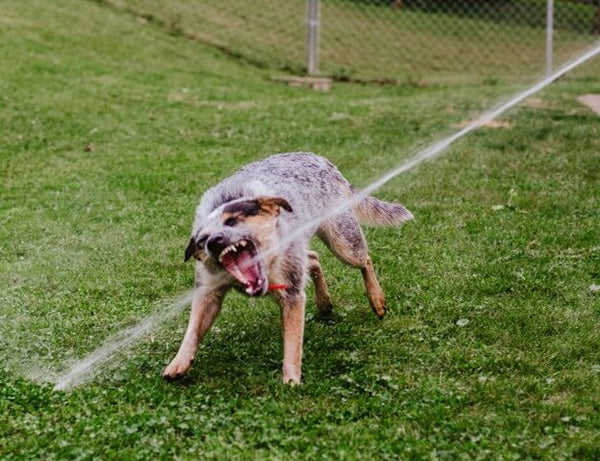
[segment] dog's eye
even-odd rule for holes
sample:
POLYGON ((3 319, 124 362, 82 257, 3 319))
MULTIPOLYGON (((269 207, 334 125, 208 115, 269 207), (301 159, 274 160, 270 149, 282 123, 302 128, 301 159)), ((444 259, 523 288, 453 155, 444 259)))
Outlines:
POLYGON ((228 217, 224 222, 224 226, 228 226, 232 227, 236 225, 237 223, 237 219, 233 217, 228 217))

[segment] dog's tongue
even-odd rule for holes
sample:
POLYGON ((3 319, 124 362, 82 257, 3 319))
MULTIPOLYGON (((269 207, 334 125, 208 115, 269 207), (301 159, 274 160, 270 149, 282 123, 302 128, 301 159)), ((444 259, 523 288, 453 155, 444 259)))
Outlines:
POLYGON ((265 279, 262 275, 259 261, 248 251, 243 251, 239 252, 231 252, 223 256, 221 263, 227 271, 241 283, 245 288, 246 293, 251 296, 255 296, 263 293, 265 283, 265 279))

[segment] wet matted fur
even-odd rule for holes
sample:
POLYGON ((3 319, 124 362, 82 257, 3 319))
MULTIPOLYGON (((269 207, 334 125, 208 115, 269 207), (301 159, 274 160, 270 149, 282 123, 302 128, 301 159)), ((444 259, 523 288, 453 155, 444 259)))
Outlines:
POLYGON ((375 313, 382 319, 386 312, 384 295, 375 274, 359 222, 375 225, 398 225, 412 218, 412 214, 402 205, 366 197, 352 209, 344 211, 311 226, 291 241, 286 236, 330 212, 337 205, 353 197, 355 190, 334 165, 324 158, 310 153, 299 152, 275 155, 247 165, 206 192, 197 209, 190 240, 185 252, 185 259, 196 258, 196 284, 188 327, 178 353, 162 374, 167 380, 183 377, 190 368, 199 344, 218 314, 226 292, 232 288, 252 296, 271 295, 279 304, 281 311, 283 343, 283 383, 300 384, 305 310, 305 285, 308 275, 315 283, 316 303, 320 311, 327 314, 333 307, 317 254, 309 249, 309 240, 316 234, 343 263, 361 270, 370 304, 375 313))

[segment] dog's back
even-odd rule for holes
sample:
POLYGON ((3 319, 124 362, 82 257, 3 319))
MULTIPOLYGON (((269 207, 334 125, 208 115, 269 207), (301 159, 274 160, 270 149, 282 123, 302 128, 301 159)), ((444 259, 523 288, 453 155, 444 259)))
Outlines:
MULTIPOLYGON (((325 158, 306 152, 297 152, 274 155, 247 165, 206 192, 197 208, 194 229, 196 229, 211 212, 226 203, 243 197, 274 196, 284 197, 292 207, 295 213, 288 219, 301 223, 325 214, 355 193, 354 187, 346 180, 335 166, 325 158)), ((372 225, 397 225, 412 218, 412 214, 402 205, 382 201, 368 196, 353 209, 361 222, 372 225)))

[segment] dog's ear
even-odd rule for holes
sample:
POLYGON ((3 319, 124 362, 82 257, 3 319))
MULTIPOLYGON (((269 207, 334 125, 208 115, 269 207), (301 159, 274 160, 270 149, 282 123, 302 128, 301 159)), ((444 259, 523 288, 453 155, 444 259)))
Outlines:
POLYGON ((281 208, 291 213, 294 211, 288 201, 280 197, 272 197, 262 196, 255 199, 258 204, 262 210, 267 212, 273 215, 278 215, 281 208))
POLYGON ((185 257, 184 262, 187 262, 191 257, 195 255, 198 250, 198 247, 196 242, 193 237, 192 237, 189 242, 188 246, 185 250, 185 257))

